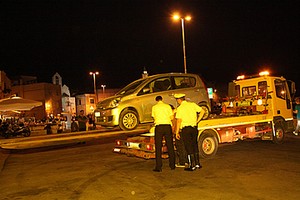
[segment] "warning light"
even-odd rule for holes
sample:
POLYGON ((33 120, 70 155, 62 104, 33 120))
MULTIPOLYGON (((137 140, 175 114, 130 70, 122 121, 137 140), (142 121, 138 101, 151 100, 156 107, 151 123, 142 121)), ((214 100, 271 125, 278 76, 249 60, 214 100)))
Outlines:
POLYGON ((269 72, 267 71, 263 71, 258 74, 261 76, 265 76, 269 75, 269 72))
POLYGON ((245 79, 245 75, 241 75, 237 77, 237 80, 245 79))

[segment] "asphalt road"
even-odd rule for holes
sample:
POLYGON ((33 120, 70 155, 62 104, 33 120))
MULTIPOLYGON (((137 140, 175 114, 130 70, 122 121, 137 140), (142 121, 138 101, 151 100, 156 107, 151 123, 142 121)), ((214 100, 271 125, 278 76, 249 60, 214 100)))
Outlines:
POLYGON ((168 160, 164 160, 163 170, 160 174, 152 171, 155 161, 132 157, 111 152, 114 145, 111 140, 102 141, 97 140, 62 148, 53 148, 10 152, 1 152, 1 157, 5 154, 8 156, 0 173, 0 200, 52 200, 56 199, 63 200, 91 200, 98 199, 116 200, 125 199, 162 200, 185 199, 236 200, 240 199, 261 200, 292 200, 299 199, 300 195, 300 137, 289 136, 283 145, 276 145, 268 141, 243 141, 228 145, 224 145, 220 147, 216 156, 212 159, 202 161, 203 168, 193 172, 188 172, 179 167, 171 171, 168 167, 168 160))

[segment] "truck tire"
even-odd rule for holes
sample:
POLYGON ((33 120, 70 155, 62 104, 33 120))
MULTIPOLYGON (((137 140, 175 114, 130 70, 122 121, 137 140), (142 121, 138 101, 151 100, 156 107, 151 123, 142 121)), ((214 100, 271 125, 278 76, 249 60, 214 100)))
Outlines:
POLYGON ((218 141, 216 136, 215 135, 215 134, 208 132, 204 133, 202 133, 199 138, 198 143, 199 153, 201 157, 206 159, 211 158, 217 153, 218 147, 218 141))
POLYGON ((131 110, 123 110, 120 116, 119 123, 119 127, 123 130, 134 130, 138 125, 139 124, 138 115, 135 111, 131 110))
POLYGON ((205 109, 205 114, 204 114, 202 119, 208 119, 210 114, 209 108, 208 107, 204 105, 200 105, 200 106, 204 111, 205 109))
POLYGON ((285 131, 282 124, 280 123, 275 123, 275 137, 273 134, 273 142, 276 144, 282 144, 284 140, 285 135, 285 131))

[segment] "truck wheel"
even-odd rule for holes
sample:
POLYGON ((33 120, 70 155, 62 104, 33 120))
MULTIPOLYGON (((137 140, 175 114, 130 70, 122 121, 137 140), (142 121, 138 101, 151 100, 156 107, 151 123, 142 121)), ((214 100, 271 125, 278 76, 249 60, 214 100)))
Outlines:
POLYGON ((275 137, 273 134, 273 142, 276 144, 282 144, 284 140, 285 132, 283 127, 280 123, 276 123, 275 126, 275 137))
POLYGON ((202 119, 208 119, 210 114, 209 110, 207 106, 201 105, 201 107, 204 111, 205 109, 205 114, 204 114, 202 119))
POLYGON ((126 110, 122 112, 120 116, 119 125, 122 130, 133 130, 137 127, 139 123, 138 118, 138 114, 134 111, 130 110, 126 110))
POLYGON ((199 152, 201 157, 204 158, 212 158, 217 153, 218 147, 218 141, 215 135, 211 133, 202 133, 199 138, 198 143, 199 152))

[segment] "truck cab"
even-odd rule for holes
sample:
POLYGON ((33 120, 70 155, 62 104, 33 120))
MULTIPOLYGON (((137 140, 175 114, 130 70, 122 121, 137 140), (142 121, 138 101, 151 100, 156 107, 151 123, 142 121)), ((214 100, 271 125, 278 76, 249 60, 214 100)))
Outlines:
POLYGON ((229 94, 233 97, 229 103, 228 108, 232 108, 236 114, 240 114, 243 112, 247 112, 247 114, 267 114, 269 118, 273 118, 274 122, 281 121, 282 124, 287 132, 291 132, 294 128, 293 123, 293 115, 292 98, 295 93, 295 83, 287 80, 283 77, 270 76, 268 72, 262 72, 257 76, 238 76, 237 80, 232 81, 229 85, 229 94))

